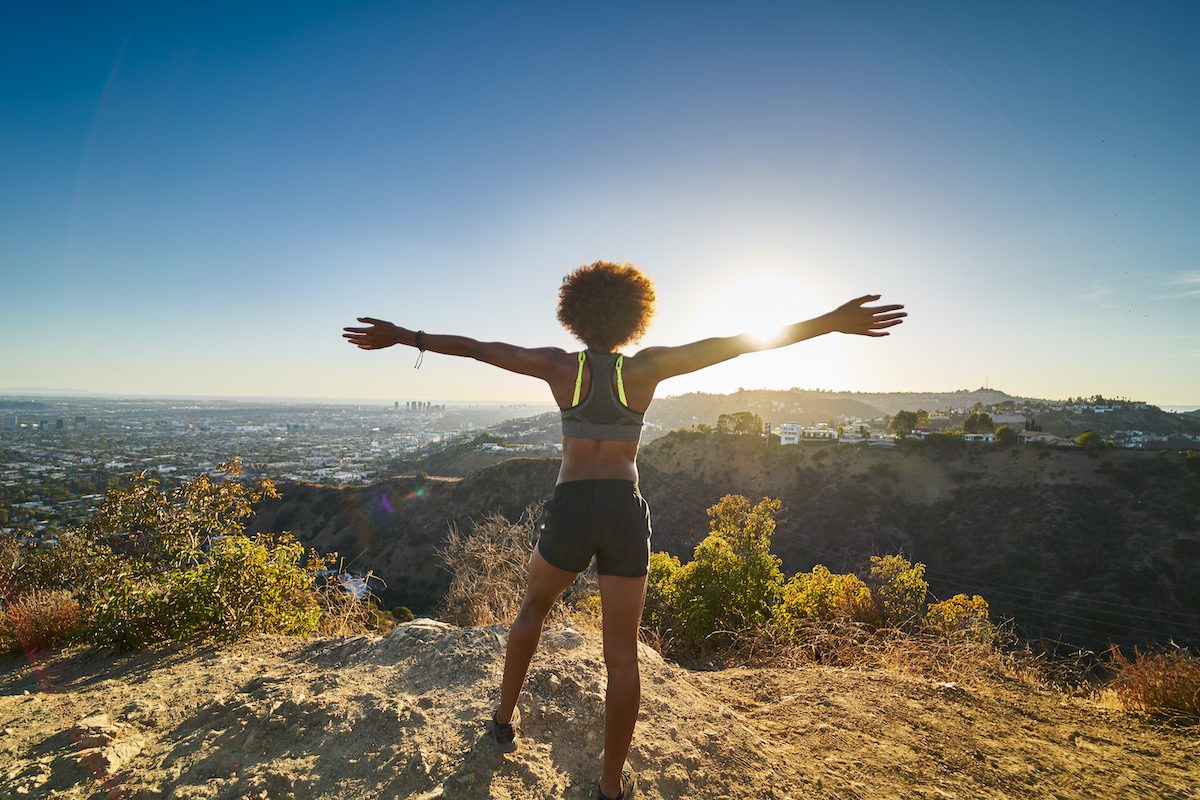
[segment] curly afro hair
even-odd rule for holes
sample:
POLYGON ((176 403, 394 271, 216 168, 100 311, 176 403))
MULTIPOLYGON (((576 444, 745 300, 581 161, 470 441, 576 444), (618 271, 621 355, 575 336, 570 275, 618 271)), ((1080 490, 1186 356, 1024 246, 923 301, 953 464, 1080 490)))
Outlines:
POLYGON ((565 277, 560 291, 557 316, 566 329, 589 348, 601 352, 615 352, 623 346, 638 340, 644 335, 654 314, 655 293, 652 280, 633 264, 598 261, 578 268, 565 277))

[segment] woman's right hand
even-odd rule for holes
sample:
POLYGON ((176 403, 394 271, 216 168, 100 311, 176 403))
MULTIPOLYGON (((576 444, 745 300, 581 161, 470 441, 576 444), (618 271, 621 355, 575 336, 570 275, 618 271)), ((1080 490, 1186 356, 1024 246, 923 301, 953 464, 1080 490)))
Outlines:
POLYGON ((371 327, 345 327, 343 336, 353 345, 365 350, 381 349, 402 343, 407 331, 387 321, 367 317, 357 318, 359 322, 366 323, 371 327))

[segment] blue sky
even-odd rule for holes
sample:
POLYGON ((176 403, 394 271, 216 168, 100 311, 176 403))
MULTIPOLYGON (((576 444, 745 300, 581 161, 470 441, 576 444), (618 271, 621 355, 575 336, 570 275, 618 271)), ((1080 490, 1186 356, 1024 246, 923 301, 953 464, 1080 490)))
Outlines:
POLYGON ((1176 405, 1200 403, 1200 54, 1194 46, 1200 11, 1196 3, 618 3, 45 3, 0 8, 0 373, 0 387, 74 388, 109 393, 549 401, 539 383, 451 357, 428 356, 417 372, 412 349, 359 353, 340 339, 341 327, 366 314, 432 332, 573 348, 553 317, 557 286, 570 268, 599 259, 636 262, 658 282, 659 314, 643 345, 668 344, 811 316, 867 292, 907 305, 911 318, 882 341, 833 336, 670 380, 663 394, 759 387, 941 391, 990 385, 1014 394, 1052 398, 1098 393, 1176 405))

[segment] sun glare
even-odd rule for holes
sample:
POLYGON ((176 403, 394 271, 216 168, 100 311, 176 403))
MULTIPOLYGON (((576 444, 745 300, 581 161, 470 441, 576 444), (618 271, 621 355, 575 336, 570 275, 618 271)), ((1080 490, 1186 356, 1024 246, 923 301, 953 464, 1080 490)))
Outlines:
POLYGON ((747 333, 765 341, 774 337, 787 325, 815 316, 822 312, 811 290, 795 279, 775 274, 758 274, 738 279, 719 288, 705 305, 695 324, 706 329, 701 335, 732 335, 747 333))
MULTIPOLYGON (((767 344, 788 325, 814 317, 830 309, 813 291, 796 279, 778 274, 762 273, 739 278, 717 288, 697 312, 691 331, 691 340, 748 333, 767 344)), ((673 379, 669 392, 699 391, 730 392, 739 388, 787 388, 793 386, 808 388, 833 388, 842 377, 836 342, 830 336, 782 349, 749 354, 685 378, 673 379)))

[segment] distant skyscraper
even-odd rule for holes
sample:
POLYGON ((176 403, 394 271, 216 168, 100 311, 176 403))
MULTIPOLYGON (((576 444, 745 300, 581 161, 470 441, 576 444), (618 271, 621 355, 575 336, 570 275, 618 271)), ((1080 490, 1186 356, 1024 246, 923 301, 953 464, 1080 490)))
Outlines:
POLYGON ((74 424, 74 429, 80 430, 86 428, 87 423, 86 416, 79 415, 75 417, 74 424))
POLYGON ((2 426, 4 430, 15 430, 17 427, 16 416, 4 416, 2 422, 2 426))
POLYGON ((55 428, 56 430, 60 430, 64 429, 64 420, 60 418, 56 421, 55 428))

